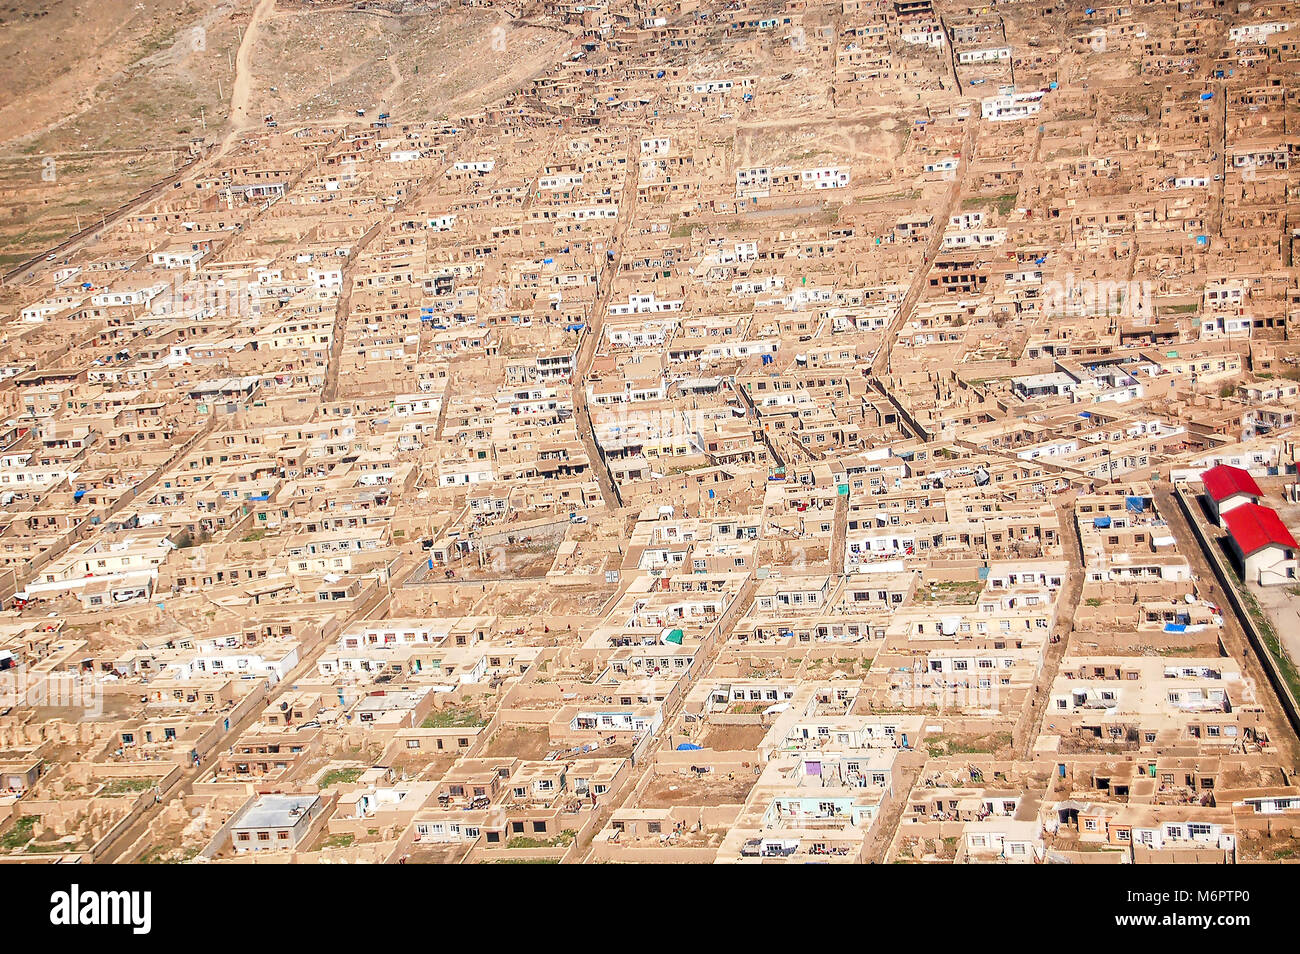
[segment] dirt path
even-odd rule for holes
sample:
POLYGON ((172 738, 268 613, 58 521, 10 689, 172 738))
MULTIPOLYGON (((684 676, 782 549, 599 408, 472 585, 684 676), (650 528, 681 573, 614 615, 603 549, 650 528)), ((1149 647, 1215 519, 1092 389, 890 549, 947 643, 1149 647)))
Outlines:
POLYGON ((956 177, 944 201, 943 207, 935 213, 930 237, 923 259, 915 271, 911 285, 894 319, 882 334, 881 344, 870 365, 870 376, 881 382, 883 375, 888 375, 893 344, 911 316, 927 285, 928 275, 941 249, 943 233, 963 191, 965 182, 973 163, 977 125, 975 119, 968 119, 962 149, 961 174, 956 177))
POLYGON ((376 113, 391 112, 394 104, 394 97, 404 81, 394 61, 390 58, 387 63, 393 81, 381 92, 376 113))
POLYGON ((604 319, 621 262, 624 245, 623 240, 630 226, 635 210, 638 178, 636 158, 639 145, 638 137, 629 134, 628 164, 614 232, 607 250, 613 251, 613 260, 605 270, 604 286, 593 304, 587 332, 580 345, 573 375, 573 404, 575 415, 575 428, 587 452, 606 506, 613 509, 619 500, 612 476, 595 443, 590 412, 587 403, 585 386, 603 331, 604 319))
POLYGON ((752 579, 740 591, 733 606, 719 623, 716 637, 706 649, 702 646, 698 657, 698 674, 684 677, 685 685, 681 694, 674 703, 665 707, 662 720, 662 731, 645 750, 639 763, 634 763, 631 776, 618 797, 605 800, 597 809, 596 822, 569 855, 570 863, 582 863, 591 859, 593 839, 608 823, 613 814, 632 800, 647 772, 652 772, 656 763, 655 753, 664 747, 668 731, 685 705, 689 688, 710 677, 714 663, 719 657, 726 642, 729 627, 748 613, 753 606, 755 589, 752 579))
MULTIPOLYGON (((434 190, 445 176, 452 163, 446 162, 423 183, 417 178, 407 193, 389 212, 378 219, 353 245, 343 270, 341 291, 337 306, 326 373, 326 379, 322 389, 322 401, 329 402, 336 400, 344 341, 351 309, 351 300, 355 273, 365 250, 379 235, 386 231, 390 223, 408 207, 423 200, 427 194, 434 190)), ((444 407, 448 398, 444 394, 444 407)), ((440 421, 444 419, 440 410, 440 421)))
POLYGON ((229 120, 233 127, 222 143, 218 155, 224 155, 232 148, 241 132, 253 124, 248 114, 248 109, 251 90, 253 50, 256 44, 260 25, 273 11, 275 0, 260 0, 252 13, 235 58, 235 77, 231 90, 229 120))
MULTIPOLYGON (((198 765, 188 767, 173 786, 151 807, 146 809, 133 823, 117 835, 98 859, 98 863, 134 863, 135 857, 123 856, 123 852, 137 846, 167 805, 175 799, 190 794, 195 783, 211 772, 213 764, 221 753, 230 749, 244 731, 261 718, 264 708, 254 705, 240 720, 223 733, 221 740, 211 747, 206 758, 198 765)), ((332 640, 322 638, 287 675, 271 688, 265 700, 268 704, 286 689, 315 671, 317 661, 333 644, 332 640)), ((391 611, 392 599, 380 599, 371 608, 359 607, 343 621, 340 631, 365 620, 386 618, 391 611)), ((399 558, 400 564, 394 571, 394 578, 405 578, 419 562, 412 554, 404 554, 399 558)))
POLYGON ((861 856, 866 863, 883 863, 887 860, 889 850, 895 840, 911 791, 922 771, 923 765, 905 766, 891 791, 884 801, 882 809, 864 839, 861 856))
MULTIPOLYGON (((1263 705, 1271 727, 1271 739, 1290 766, 1300 765, 1300 746, 1259 659, 1252 649, 1241 623, 1225 593, 1221 589, 1206 556, 1174 497, 1174 492, 1168 483, 1163 481, 1152 487, 1157 510, 1174 536, 1178 552, 1187 558, 1193 572, 1199 596, 1219 607, 1224 621, 1221 638, 1228 657, 1241 661, 1243 670, 1255 684, 1257 700, 1263 705)), ((1213 541, 1215 535, 1208 524, 1202 521, 1208 540, 1213 541)), ((1198 503, 1188 501, 1195 507, 1198 503)))
POLYGON ((848 504, 848 496, 836 496, 834 512, 833 532, 830 553, 831 572, 837 576, 843 576, 845 571, 846 555, 845 551, 846 543, 848 504))
POLYGON ((1062 547, 1069 566, 1064 584, 1059 594, 1056 620, 1052 634, 1060 639, 1057 643, 1048 643, 1044 651, 1044 659, 1027 707, 1013 729, 1013 745, 1020 758, 1032 758, 1034 746, 1043 730, 1042 724, 1047 714, 1047 702, 1062 659, 1068 646, 1074 617, 1080 601, 1086 571, 1079 537, 1074 506, 1076 495, 1071 491, 1055 500, 1061 535, 1062 547))

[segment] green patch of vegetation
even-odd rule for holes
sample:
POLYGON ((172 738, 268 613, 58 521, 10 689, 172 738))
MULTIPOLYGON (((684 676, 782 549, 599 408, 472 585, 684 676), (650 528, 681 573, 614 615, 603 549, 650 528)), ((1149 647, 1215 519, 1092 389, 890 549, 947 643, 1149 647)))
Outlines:
POLYGON ((921 197, 921 190, 917 189, 900 191, 873 197, 866 201, 913 201, 921 197))
POLYGON ((22 847, 32 839, 34 826, 39 816, 24 816, 17 819, 0 838, 0 847, 7 851, 13 851, 22 847))
POLYGON ((961 739, 942 735, 926 740, 925 744, 931 758, 941 758, 954 755, 979 754, 993 754, 1012 745, 1013 739, 1011 732, 998 732, 972 739, 961 739))
POLYGON ((255 529, 243 537, 241 542, 254 542, 262 540, 267 535, 267 531, 264 529, 255 529))
POLYGON ((189 862, 199 854, 199 847, 185 847, 178 856, 174 854, 175 848, 170 845, 154 845, 144 852, 137 860, 137 864, 180 864, 189 862))
POLYGON ((205 544, 211 540, 211 535, 208 531, 204 530, 196 537, 187 529, 181 531, 176 540, 176 547, 179 549, 187 549, 199 545, 205 544))
POLYGON ((355 840, 355 836, 350 833, 333 835, 323 840, 320 846, 322 849, 343 848, 351 846, 355 840))
POLYGON ((1001 216, 1007 216, 1014 206, 1018 193, 1006 193, 994 197, 978 196, 963 200, 962 209, 987 208, 991 207, 1001 216))
POLYGON ((1262 637, 1266 648, 1275 661, 1288 688, 1294 698, 1300 701, 1300 673, 1292 660, 1285 650, 1270 620, 1253 595, 1246 587, 1237 584, 1237 591, 1248 613, 1262 637))
POLYGON ((135 52, 135 62, 138 66, 140 61, 153 55, 172 45, 176 31, 174 27, 163 26, 160 30, 153 32, 141 41, 135 52))
POLYGON ((539 848, 562 847, 572 844, 576 837, 576 831, 572 829, 566 829, 549 839, 542 840, 520 835, 511 837, 506 844, 506 848, 539 848))
POLYGON ((497 859, 481 862, 489 864, 543 864, 548 865, 555 864, 559 864, 561 859, 557 858, 524 858, 520 859, 513 858, 509 859, 497 859))
POLYGON ((976 603, 984 585, 980 580, 972 581, 944 581, 918 587, 916 595, 918 602, 929 602, 941 604, 962 604, 967 605, 976 603))
POLYGON ((113 796, 139 793, 153 788, 157 782, 153 779, 143 778, 118 778, 107 782, 98 794, 102 796, 113 796))
POLYGON ((1102 599, 1093 597, 1085 600, 1085 604, 1090 607, 1100 607, 1102 604, 1102 599))
POLYGON ((319 787, 323 789, 333 785, 354 783, 364 772, 364 768, 353 768, 349 769, 337 769, 327 772, 318 782, 319 787))
POLYGON ((478 708, 458 707, 453 707, 441 710, 437 710, 429 714, 423 722, 421 727, 428 729, 474 727, 482 727, 487 724, 478 708))
POLYGON ((54 842, 50 843, 31 843, 26 848, 24 853, 31 854, 52 854, 73 851, 77 850, 74 846, 64 842, 54 842))

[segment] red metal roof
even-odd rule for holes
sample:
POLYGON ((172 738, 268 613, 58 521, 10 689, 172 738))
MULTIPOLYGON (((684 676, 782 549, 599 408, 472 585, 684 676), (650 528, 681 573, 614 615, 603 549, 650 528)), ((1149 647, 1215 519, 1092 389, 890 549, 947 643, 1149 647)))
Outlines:
POLYGON ((1219 465, 1202 473, 1202 481, 1208 495, 1218 503, 1237 493, 1245 493, 1259 497, 1263 495, 1254 478, 1244 469, 1226 465, 1219 465))
POLYGON ((1300 547, 1274 510, 1255 504, 1248 503, 1235 507, 1223 514, 1223 519, 1231 535, 1245 555, 1250 555, 1263 548, 1272 545, 1294 548, 1300 547))

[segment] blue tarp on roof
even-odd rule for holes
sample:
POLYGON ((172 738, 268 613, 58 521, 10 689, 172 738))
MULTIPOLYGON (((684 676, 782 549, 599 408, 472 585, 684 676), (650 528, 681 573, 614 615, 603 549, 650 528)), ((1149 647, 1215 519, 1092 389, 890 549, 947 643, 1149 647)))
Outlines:
POLYGON ((1128 496, 1126 499, 1126 509, 1138 513, 1143 513, 1145 509, 1145 499, 1140 496, 1128 496))
POLYGON ((572 323, 566 326, 566 331, 582 331, 585 327, 585 323, 572 323))
POLYGON ((74 501, 80 501, 88 491, 84 490, 77 490, 74 494, 74 501))
POLYGON ((688 742, 682 742, 677 747, 677 751, 696 750, 700 750, 702 747, 696 744, 688 742))
POLYGON ((1187 627, 1183 624, 1167 623, 1164 627, 1164 632, 1169 633, 1182 633, 1186 632, 1187 627))
POLYGON ((1111 517, 1108 516, 1094 517, 1094 528, 1107 528, 1111 526, 1111 517))

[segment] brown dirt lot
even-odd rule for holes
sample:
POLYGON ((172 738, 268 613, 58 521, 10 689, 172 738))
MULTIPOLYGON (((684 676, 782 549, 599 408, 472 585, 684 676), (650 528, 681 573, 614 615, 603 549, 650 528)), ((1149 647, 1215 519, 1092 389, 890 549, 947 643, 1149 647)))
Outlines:
POLYGON ((411 850, 405 857, 405 862, 411 864, 450 864, 459 863, 469 851, 472 845, 466 844, 456 844, 443 846, 430 845, 413 846, 411 850))
POLYGON ((678 805, 704 805, 743 804, 758 776, 751 774, 721 773, 714 771, 698 776, 691 774, 673 774, 658 775, 652 780, 639 800, 637 808, 660 808, 678 805))
POLYGON ((485 757, 511 757, 529 760, 540 760, 554 748, 550 740, 548 731, 544 728, 533 728, 521 726, 511 726, 501 729, 491 740, 485 752, 485 757))
POLYGON ((729 725, 710 727, 701 743, 702 747, 722 751, 755 751, 767 732, 767 727, 759 725, 729 725))

